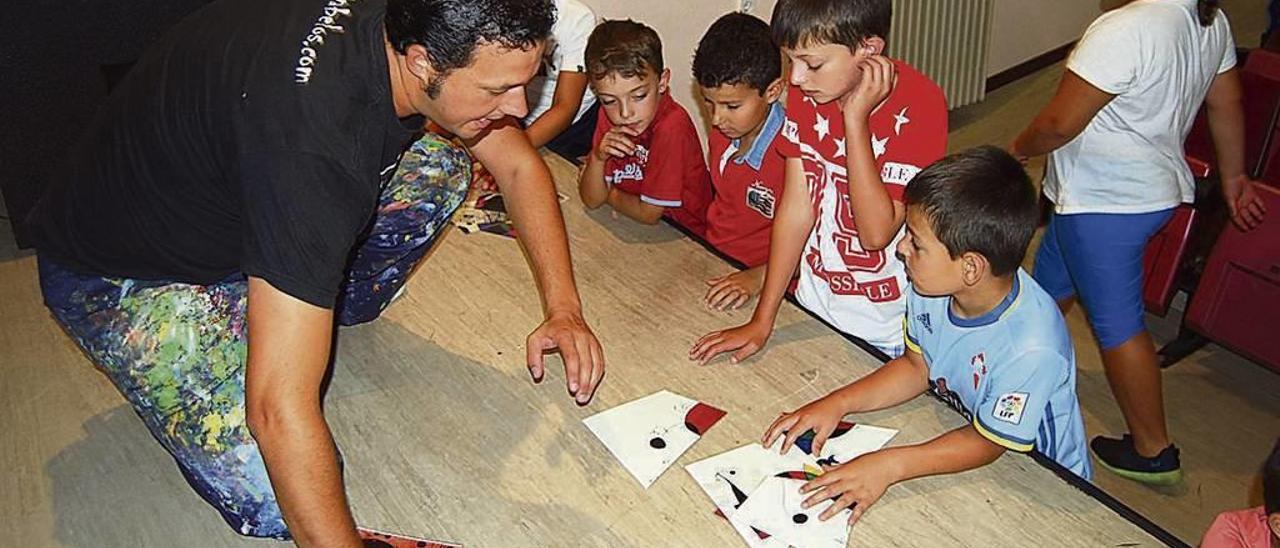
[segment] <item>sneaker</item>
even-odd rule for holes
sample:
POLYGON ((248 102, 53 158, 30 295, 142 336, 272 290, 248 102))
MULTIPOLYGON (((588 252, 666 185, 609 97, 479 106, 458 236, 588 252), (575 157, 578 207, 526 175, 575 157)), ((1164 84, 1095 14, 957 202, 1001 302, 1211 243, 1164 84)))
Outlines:
POLYGON ((1171 444, 1153 458, 1143 457, 1135 451, 1132 437, 1126 433, 1121 439, 1109 438, 1101 436, 1094 437, 1091 441, 1090 446, 1095 456, 1102 467, 1122 477, 1139 482, 1154 485, 1174 485, 1182 480, 1178 447, 1171 444))

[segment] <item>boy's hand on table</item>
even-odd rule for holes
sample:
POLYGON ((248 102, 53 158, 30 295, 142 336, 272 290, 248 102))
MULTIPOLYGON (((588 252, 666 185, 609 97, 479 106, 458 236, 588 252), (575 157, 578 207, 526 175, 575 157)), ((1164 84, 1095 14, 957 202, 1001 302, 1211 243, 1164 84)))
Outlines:
POLYGON ((847 412, 847 408, 833 393, 808 404, 793 412, 783 412, 766 431, 762 439, 762 445, 770 448, 779 437, 784 437, 780 452, 785 454, 800 436, 812 429, 815 434, 812 445, 812 454, 816 459, 821 453, 821 449, 847 412))
POLYGON ((483 164, 477 161, 472 163, 472 188, 479 193, 483 193, 498 192, 498 188, 495 180, 491 172, 484 168, 483 164))
POLYGON ((852 514, 849 519, 849 525, 853 524, 865 513, 867 509, 878 501, 890 486, 899 480, 891 455, 881 450, 863 455, 847 463, 833 467, 826 467, 826 473, 810 481, 801 487, 801 493, 810 495, 802 505, 806 509, 826 501, 835 500, 819 515, 819 519, 825 521, 847 508, 851 508, 852 514))
POLYGON ((709 279, 705 282, 710 286, 704 299, 707 305, 718 310, 739 309, 762 290, 765 268, 757 267, 746 270, 734 272, 709 279))
POLYGON ((750 322, 739 327, 721 331, 714 331, 704 336, 696 342, 690 351, 689 356, 691 360, 699 361, 701 365, 705 365, 712 359, 721 353, 733 352, 730 362, 736 365, 762 349, 771 335, 772 325, 758 325, 754 322, 750 322))
POLYGON ((863 60, 859 67, 861 71, 861 79, 855 91, 846 96, 843 100, 842 108, 846 120, 851 121, 865 122, 873 111, 886 99, 893 90, 896 84, 896 68, 890 59, 882 55, 873 55, 863 60))
POLYGON ((639 134, 634 130, 625 126, 615 126, 603 135, 599 144, 593 152, 599 161, 606 161, 610 156, 622 158, 634 154, 635 148, 633 140, 639 134))

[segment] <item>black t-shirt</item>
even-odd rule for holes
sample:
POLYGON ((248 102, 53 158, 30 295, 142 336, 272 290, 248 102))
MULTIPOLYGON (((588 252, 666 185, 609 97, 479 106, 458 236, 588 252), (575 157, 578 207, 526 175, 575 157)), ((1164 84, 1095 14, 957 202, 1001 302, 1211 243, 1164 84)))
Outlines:
POLYGON ((262 278, 284 292, 318 306, 333 308, 351 252, 371 223, 381 187, 392 176, 399 156, 422 127, 423 118, 396 119, 383 38, 384 0, 217 0, 179 23, 134 66, 57 170, 55 179, 30 219, 39 252, 72 270, 87 274, 203 284, 214 283, 238 272, 262 278))

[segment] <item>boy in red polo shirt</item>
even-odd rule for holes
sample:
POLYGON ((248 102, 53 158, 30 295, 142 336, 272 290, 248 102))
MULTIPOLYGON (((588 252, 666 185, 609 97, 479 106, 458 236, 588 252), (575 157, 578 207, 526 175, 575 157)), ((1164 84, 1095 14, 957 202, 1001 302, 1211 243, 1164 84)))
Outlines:
POLYGON ((891 20, 891 0, 778 0, 770 25, 775 41, 792 61, 789 95, 781 151, 786 160, 784 196, 775 219, 765 284, 751 321, 744 326, 703 336, 690 351, 690 358, 705 363, 720 353, 732 351, 735 364, 758 351, 772 334, 775 318, 793 271, 801 267, 796 294, 801 304, 841 331, 857 336, 893 358, 903 353, 902 320, 908 288, 904 267, 892 250, 902 236, 905 211, 902 199, 905 186, 922 168, 944 156, 947 136, 947 114, 944 96, 938 86, 910 66, 883 56, 891 20))
POLYGON ((777 149, 782 140, 780 134, 786 118, 785 110, 779 102, 784 85, 781 79, 781 52, 773 42, 768 24, 753 16, 737 12, 723 15, 710 27, 699 43, 693 59, 692 70, 701 92, 714 130, 708 136, 711 178, 716 195, 708 208, 706 238, 715 248, 745 265, 747 269, 709 279, 705 302, 716 309, 739 308, 760 292, 769 255, 770 231, 783 190, 785 161, 777 149))
POLYGON ((705 236, 706 208, 711 199, 711 185, 696 129, 687 112, 669 96, 670 71, 663 66, 660 38, 653 29, 633 21, 611 20, 598 26, 589 38, 585 54, 588 76, 601 107, 592 149, 580 179, 580 195, 585 205, 593 209, 608 203, 615 211, 646 224, 655 224, 664 215, 698 235, 705 236))

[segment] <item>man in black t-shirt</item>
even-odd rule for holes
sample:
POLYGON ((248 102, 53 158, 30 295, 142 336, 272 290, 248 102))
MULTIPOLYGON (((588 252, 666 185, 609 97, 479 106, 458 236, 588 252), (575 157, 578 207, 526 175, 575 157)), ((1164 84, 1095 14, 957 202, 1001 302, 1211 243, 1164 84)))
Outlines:
POLYGON ((496 177, 532 263, 547 318, 527 339, 529 370, 536 383, 544 377, 542 351, 557 348, 564 358, 568 388, 580 405, 589 402, 605 370, 601 348, 584 320, 571 269, 565 231, 549 173, 515 121, 526 114, 524 85, 535 74, 555 13, 547 0, 217 0, 184 20, 143 56, 101 109, 29 220, 36 238, 44 299, 56 318, 122 392, 194 486, 242 534, 295 539, 301 545, 359 546, 341 483, 338 460, 320 405, 333 324, 369 321, 385 307, 467 191, 469 160, 465 153, 431 134, 416 143, 396 175, 397 161, 429 120, 465 141, 472 154, 496 177))

